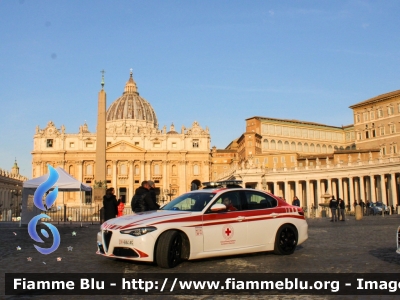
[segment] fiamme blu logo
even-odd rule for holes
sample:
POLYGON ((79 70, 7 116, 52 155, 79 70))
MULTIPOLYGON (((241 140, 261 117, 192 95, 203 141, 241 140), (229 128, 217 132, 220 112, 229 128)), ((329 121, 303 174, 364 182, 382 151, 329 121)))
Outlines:
MULTIPOLYGON (((52 166, 48 165, 49 172, 49 176, 47 180, 40 185, 39 185, 34 194, 34 204, 39 210, 45 211, 50 208, 55 202, 58 195, 58 185, 52 191, 48 193, 45 199, 45 205, 43 202, 43 197, 56 183, 58 181, 59 175, 58 173, 52 166)), ((44 248, 34 245, 38 252, 46 255, 56 251, 60 244, 60 236, 59 232, 55 226, 45 222, 40 223, 44 225, 49 229, 52 234, 53 238, 53 242, 51 248, 44 248)), ((44 242, 37 232, 36 229, 38 222, 43 219, 52 219, 44 213, 42 213, 32 218, 28 225, 28 232, 31 238, 35 241, 39 243, 44 243, 44 242)), ((41 233, 45 238, 49 238, 49 234, 45 229, 41 229, 41 233)))

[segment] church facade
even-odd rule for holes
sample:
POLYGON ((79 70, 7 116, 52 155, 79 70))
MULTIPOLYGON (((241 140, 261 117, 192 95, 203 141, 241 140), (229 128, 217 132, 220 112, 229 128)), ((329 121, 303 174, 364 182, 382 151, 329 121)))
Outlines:
MULTIPOLYGON (((140 96, 131 72, 121 97, 111 103, 106 112, 105 124, 98 124, 98 128, 105 125, 105 180, 108 187, 114 187, 117 195, 129 202, 136 188, 145 180, 151 180, 155 182, 157 188, 158 200, 164 201, 192 189, 196 189, 200 187, 201 182, 209 180, 210 166, 210 136, 208 127, 204 128, 195 120, 189 127, 182 126, 179 130, 173 124, 168 127, 164 126, 160 129, 155 111, 149 102, 140 96)), ((44 129, 37 127, 34 137, 34 148, 32 152, 32 176, 37 177, 48 173, 47 163, 55 167, 60 166, 76 178, 89 185, 94 186, 96 182, 96 152, 100 139, 96 132, 90 132, 87 124, 80 125, 78 133, 69 133, 63 125, 58 128, 51 120, 44 129)), ((73 205, 78 205, 81 197, 76 193, 62 193, 60 198, 64 204, 73 205)), ((92 195, 88 193, 85 198, 87 203, 91 203, 92 195)))

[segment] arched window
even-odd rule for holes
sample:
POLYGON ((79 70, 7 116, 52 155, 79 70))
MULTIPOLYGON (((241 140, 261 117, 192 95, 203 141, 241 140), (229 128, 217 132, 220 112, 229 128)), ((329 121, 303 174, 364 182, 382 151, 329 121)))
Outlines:
POLYGON ((69 174, 74 176, 74 166, 72 165, 70 165, 68 170, 69 174))
POLYGON ((140 171, 138 170, 140 170, 138 165, 135 165, 135 175, 139 175, 140 173, 140 171))
POLYGON ((305 143, 304 146, 304 152, 309 152, 309 150, 308 143, 305 143))
POLYGON ((333 152, 333 149, 331 145, 328 146, 328 151, 329 153, 333 152))
POLYGON ((87 165, 86 168, 86 175, 92 175, 93 173, 93 167, 90 163, 90 165, 87 165))
POLYGON ((282 141, 279 140, 278 143, 278 150, 282 150, 283 149, 283 145, 282 141))
POLYGON ((268 149, 269 145, 269 143, 267 139, 264 139, 263 143, 263 147, 264 149, 268 149))
POLYGON ((173 175, 177 175, 177 169, 176 165, 172 165, 172 173, 173 175))
POLYGON ((294 151, 296 150, 296 146, 295 142, 292 142, 291 145, 291 150, 294 151))
POLYGON ((302 143, 299 142, 297 145, 297 151, 303 151, 302 143))
POLYGON ((271 143, 271 149, 274 150, 276 149, 276 144, 275 140, 272 140, 271 143))
POLYGON ((285 141, 284 146, 284 150, 290 150, 289 147, 289 142, 287 141, 285 141))
POLYGON ((160 169, 158 164, 154 165, 154 173, 155 175, 159 175, 160 173, 160 169))
POLYGON ((120 167, 120 174, 122 175, 126 175, 127 174, 126 165, 124 164, 123 163, 120 167))
POLYGON ((199 167, 197 164, 193 166, 193 175, 199 175, 199 167))
POLYGON ((323 145, 322 148, 322 153, 327 153, 327 149, 326 145, 323 145))
POLYGON ((316 147, 316 152, 319 153, 321 152, 321 148, 319 144, 317 144, 316 147))
POLYGON ((310 145, 310 152, 315 152, 315 147, 313 143, 310 145))

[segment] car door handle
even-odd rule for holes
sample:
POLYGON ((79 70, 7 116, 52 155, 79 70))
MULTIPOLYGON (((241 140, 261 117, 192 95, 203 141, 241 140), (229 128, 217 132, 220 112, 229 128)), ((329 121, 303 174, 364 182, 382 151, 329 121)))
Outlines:
POLYGON ((273 213, 270 215, 274 218, 276 218, 278 214, 277 213, 273 213))
POLYGON ((235 219, 239 222, 240 222, 244 220, 246 218, 244 216, 240 216, 235 219))

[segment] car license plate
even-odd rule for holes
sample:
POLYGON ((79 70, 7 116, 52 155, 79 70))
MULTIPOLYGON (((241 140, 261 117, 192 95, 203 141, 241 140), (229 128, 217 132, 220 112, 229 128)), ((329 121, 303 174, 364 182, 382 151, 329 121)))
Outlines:
POLYGON ((134 241, 133 240, 119 239, 119 245, 134 245, 134 241))

